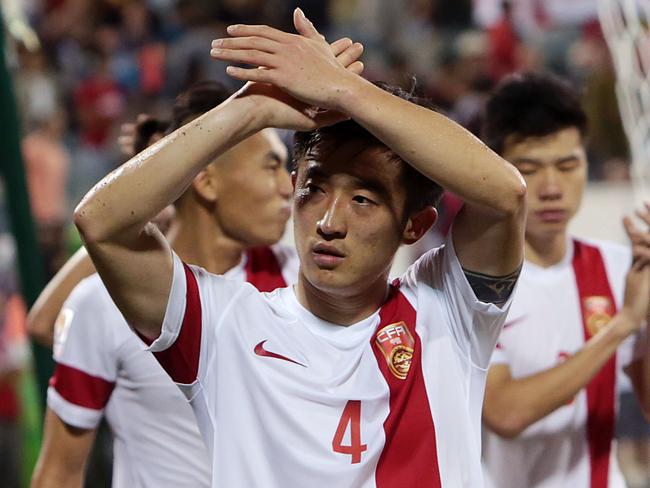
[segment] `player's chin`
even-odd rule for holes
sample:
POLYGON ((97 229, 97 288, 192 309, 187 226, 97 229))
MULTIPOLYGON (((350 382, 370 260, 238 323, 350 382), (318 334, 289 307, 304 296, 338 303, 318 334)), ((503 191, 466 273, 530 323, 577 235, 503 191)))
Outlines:
POLYGON ((548 222, 544 223, 540 223, 536 225, 527 227, 526 235, 530 237, 534 237, 546 239, 551 239, 556 237, 557 235, 565 233, 567 230, 567 222, 548 222))
POLYGON ((320 266, 313 262, 305 268, 307 280, 317 288, 324 290, 330 290, 345 287, 347 283, 345 271, 338 267, 320 266))
POLYGON ((285 221, 277 221, 260 227, 257 237, 258 245, 265 246, 269 246, 274 244, 280 241, 284 234, 285 230, 285 221))

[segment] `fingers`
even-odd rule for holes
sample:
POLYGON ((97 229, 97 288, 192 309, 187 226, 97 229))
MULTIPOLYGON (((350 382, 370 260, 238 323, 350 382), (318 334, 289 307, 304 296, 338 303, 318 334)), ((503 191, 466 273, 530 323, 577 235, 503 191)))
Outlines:
POLYGON ((341 54, 353 44, 352 40, 348 38, 342 38, 330 44, 330 47, 334 56, 338 56, 341 54))
POLYGON ((362 74, 365 67, 362 61, 356 61, 346 68, 350 71, 357 75, 361 75, 362 74))
POLYGON ((349 66, 360 58, 363 52, 363 45, 359 43, 354 43, 348 48, 336 57, 340 64, 347 68, 349 66))
MULTIPOLYGON (((650 264, 650 230, 643 231, 636 225, 630 217, 625 217, 623 220, 624 227, 632 245, 632 254, 633 260, 632 269, 637 270, 642 269, 650 264)), ((646 211, 637 211, 636 215, 647 224, 650 225, 650 207, 646 204, 646 211)))
MULTIPOLYGON (((134 152, 135 138, 136 127, 136 123, 123 123, 120 128, 120 135, 117 140, 119 148, 124 155, 128 156, 132 156, 134 152)), ((138 121, 144 114, 140 114, 138 117, 138 121)))
POLYGON ((647 203, 649 202, 644 202, 644 204, 645 210, 636 210, 635 213, 646 225, 650 226, 650 204, 647 203))
POLYGON ((295 28, 298 33, 303 36, 312 39, 319 40, 325 40, 324 36, 320 35, 314 26, 312 22, 308 19, 300 8, 296 8, 294 11, 293 18, 295 28))
POLYGON ((222 38, 213 40, 211 44, 211 48, 224 49, 252 49, 268 53, 277 53, 280 49, 280 44, 276 41, 275 41, 261 37, 251 36, 247 37, 222 38))
POLYGON ((323 111, 319 111, 312 119, 318 127, 323 127, 330 126, 343 121, 349 119, 349 117, 342 113, 330 110, 323 111))
POLYGON ((274 77, 273 79, 272 70, 262 69, 249 69, 232 66, 228 66, 226 69, 226 73, 233 78, 244 81, 264 83, 273 83, 274 77))
POLYGON ((650 251, 647 247, 639 246, 634 246, 632 249, 633 260, 632 261, 632 269, 636 270, 640 270, 650 265, 650 251))
POLYGON ((210 54, 213 58, 225 61, 239 63, 243 63, 256 66, 273 67, 276 65, 274 55, 267 52, 261 51, 254 49, 230 49, 212 48, 210 54))
MULTIPOLYGON (((136 127, 136 123, 123 123, 120 127, 120 129, 121 137, 126 136, 131 136, 135 134, 136 127)), ((138 123, 140 123, 140 118, 146 114, 142 114, 138 115, 138 123)))
POLYGON ((231 25, 227 27, 227 33, 232 37, 258 37, 280 42, 287 42, 291 40, 294 35, 279 30, 265 25, 253 25, 237 24, 235 25, 231 25))

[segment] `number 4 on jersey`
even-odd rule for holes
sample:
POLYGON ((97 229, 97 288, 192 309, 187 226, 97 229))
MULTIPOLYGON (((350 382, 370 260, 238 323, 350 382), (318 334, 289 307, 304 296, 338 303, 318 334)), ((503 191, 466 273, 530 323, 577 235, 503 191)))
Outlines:
POLYGON ((360 431, 361 417, 361 402, 358 400, 349 400, 346 405, 343 411, 336 431, 332 443, 333 450, 338 453, 350 455, 352 464, 356 464, 361 462, 361 453, 367 450, 367 445, 361 443, 361 435, 360 431), (350 445, 343 445, 344 434, 350 425, 350 445))

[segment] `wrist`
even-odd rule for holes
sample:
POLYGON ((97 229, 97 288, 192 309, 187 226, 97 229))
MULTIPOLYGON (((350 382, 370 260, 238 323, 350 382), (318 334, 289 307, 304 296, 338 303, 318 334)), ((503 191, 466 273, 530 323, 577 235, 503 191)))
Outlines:
POLYGON ((330 104, 332 109, 346 115, 351 116, 355 106, 363 95, 364 85, 370 83, 360 76, 346 70, 344 75, 337 85, 334 91, 333 97, 330 104))
POLYGON ((621 335, 621 339, 625 339, 630 335, 638 331, 644 319, 643 317, 639 317, 633 310, 625 306, 623 306, 612 320, 614 322, 615 332, 621 335))
POLYGON ((269 106, 268 97, 245 91, 245 87, 228 100, 236 105, 240 114, 245 114, 247 122, 246 125, 248 129, 249 135, 271 126, 272 115, 272 111, 269 106))

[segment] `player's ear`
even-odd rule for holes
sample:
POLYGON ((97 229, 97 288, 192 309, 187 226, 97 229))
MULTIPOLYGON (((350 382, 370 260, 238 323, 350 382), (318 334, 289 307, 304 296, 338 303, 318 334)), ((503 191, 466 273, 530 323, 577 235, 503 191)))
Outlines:
POLYGON ((297 176, 297 172, 298 171, 295 170, 291 171, 291 179, 293 191, 295 192, 297 176))
POLYGON ((412 244, 416 242, 431 228, 438 218, 437 210, 433 207, 425 207, 425 208, 411 214, 408 219, 404 228, 402 238, 402 242, 406 244, 412 244))
POLYGON ((212 203, 217 201, 219 194, 219 182, 220 180, 216 174, 218 170, 214 164, 210 164, 198 173, 192 181, 192 187, 196 194, 203 200, 212 203))

